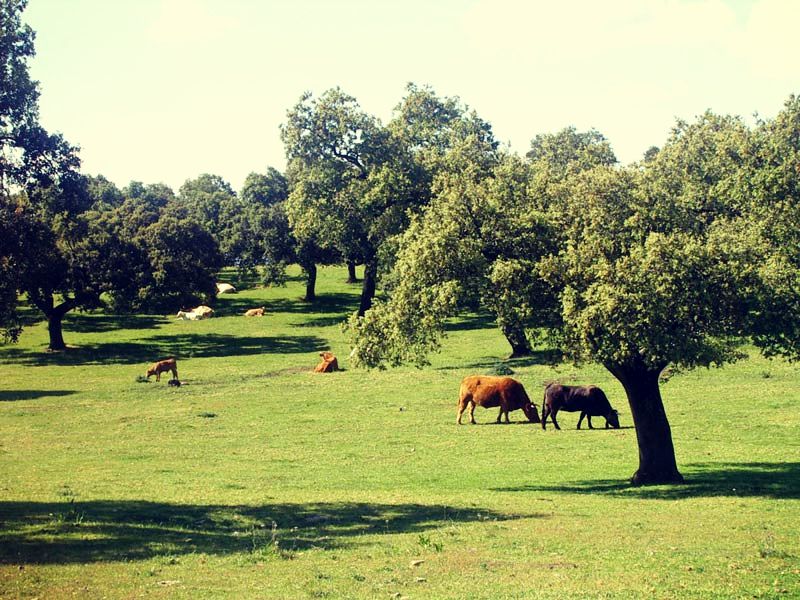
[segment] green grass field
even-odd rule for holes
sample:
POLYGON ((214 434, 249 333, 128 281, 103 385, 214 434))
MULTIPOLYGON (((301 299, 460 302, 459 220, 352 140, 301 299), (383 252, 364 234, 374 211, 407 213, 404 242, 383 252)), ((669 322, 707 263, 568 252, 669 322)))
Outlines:
POLYGON ((662 387, 685 486, 632 488, 625 483, 638 464, 635 433, 621 386, 599 366, 550 365, 539 359, 506 361, 540 407, 543 381, 602 385, 621 418, 621 430, 575 430, 578 414, 560 414, 561 432, 522 422, 521 410, 512 414, 512 425, 495 425, 496 411, 475 410, 479 425, 455 425, 458 386, 463 375, 492 372, 509 350, 491 320, 477 316, 453 323, 445 346, 429 368, 366 372, 350 368, 347 342, 338 325, 357 305, 359 287, 345 284, 345 270, 329 268, 320 271, 317 305, 300 301, 303 283, 296 275, 285 288, 254 289, 219 298, 216 318, 198 322, 177 321, 171 316, 116 317, 77 313, 65 321, 65 340, 76 348, 64 354, 46 354, 46 329, 41 323, 27 328, 18 345, 0 347, 0 598, 796 598, 800 597, 800 380, 797 366, 756 356, 727 368, 678 374, 662 387), (150 361, 175 354, 183 387, 137 382, 150 361), (339 355, 343 372, 322 375, 310 372, 325 348, 339 355), (266 305, 265 318, 243 318, 244 309, 266 305))

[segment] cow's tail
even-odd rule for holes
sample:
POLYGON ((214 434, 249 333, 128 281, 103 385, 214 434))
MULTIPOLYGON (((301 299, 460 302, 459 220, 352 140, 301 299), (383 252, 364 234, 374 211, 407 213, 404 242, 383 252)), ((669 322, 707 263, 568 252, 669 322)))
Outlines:
POLYGON ((543 424, 546 422, 547 414, 547 402, 548 392, 549 388, 557 383, 556 381, 550 381, 545 383, 543 394, 542 405, 542 411, 541 420, 543 424))
POLYGON ((550 381, 546 383, 545 383, 543 395, 543 410, 546 403, 546 401, 548 389, 556 383, 555 381, 550 381))

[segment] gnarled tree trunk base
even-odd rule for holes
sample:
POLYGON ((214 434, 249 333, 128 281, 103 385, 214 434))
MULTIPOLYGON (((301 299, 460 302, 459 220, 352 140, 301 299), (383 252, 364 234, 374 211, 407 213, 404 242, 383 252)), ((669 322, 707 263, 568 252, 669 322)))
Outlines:
POLYGON ((676 470, 673 471, 669 470, 659 472, 649 471, 643 471, 640 469, 635 472, 631 478, 630 483, 635 486, 669 484, 684 484, 685 480, 681 474, 676 470))
POLYGON ((660 391, 658 378, 662 369, 657 366, 649 367, 639 360, 626 365, 605 365, 613 375, 619 379, 625 389, 636 431, 639 454, 639 466, 631 479, 631 485, 684 484, 684 479, 678 470, 670 428, 660 391))

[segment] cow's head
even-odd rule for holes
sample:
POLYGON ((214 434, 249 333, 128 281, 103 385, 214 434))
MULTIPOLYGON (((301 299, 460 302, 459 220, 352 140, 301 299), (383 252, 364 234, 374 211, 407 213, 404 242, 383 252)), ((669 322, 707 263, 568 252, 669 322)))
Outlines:
POLYGON ((150 379, 149 378, 149 377, 157 374, 156 371, 155 367, 151 367, 147 369, 146 374, 146 378, 150 379))
POLYGON ((522 406, 522 410, 531 423, 539 423, 540 419, 536 405, 532 403, 528 402, 522 406))
POLYGON ((618 414, 617 410, 612 409, 606 417, 607 424, 612 426, 612 427, 617 429, 620 427, 618 414))

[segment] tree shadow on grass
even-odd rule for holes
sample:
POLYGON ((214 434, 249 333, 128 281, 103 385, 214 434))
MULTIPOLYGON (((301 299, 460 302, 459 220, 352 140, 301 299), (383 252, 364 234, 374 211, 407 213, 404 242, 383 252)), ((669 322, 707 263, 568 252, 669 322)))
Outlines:
POLYGON ((357 310, 360 298, 358 294, 335 293, 317 295, 319 296, 312 302, 307 302, 300 298, 294 300, 284 298, 275 300, 270 302, 271 311, 284 313, 307 314, 334 313, 344 315, 348 315, 357 310))
POLYGON ((310 315, 319 314, 327 314, 329 318, 341 316, 342 320, 358 308, 359 296, 354 294, 332 293, 330 294, 321 294, 312 302, 307 302, 301 298, 292 299, 284 298, 261 300, 230 296, 219 299, 214 307, 216 316, 231 316, 242 315, 248 309, 264 306, 266 310, 265 318, 269 318, 270 313, 281 313, 310 315))
POLYGON ((552 485, 528 485, 494 490, 509 492, 538 492, 547 491, 580 494, 604 494, 627 498, 674 500, 701 497, 765 497, 779 499, 800 499, 800 462, 777 463, 755 462, 751 463, 697 463, 688 465, 683 471, 686 483, 682 485, 649 486, 635 487, 626 482, 615 480, 595 480, 552 485))
POLYGON ((77 393, 76 391, 72 390, 0 390, 0 402, 8 402, 38 399, 44 397, 58 397, 70 395, 77 393))
POLYGON ((160 325, 168 324, 169 320, 165 317, 153 315, 112 315, 83 313, 67 314, 64 320, 64 332, 93 333, 98 333, 116 330, 127 329, 137 330, 142 329, 153 329, 160 325))
POLYGON ((306 319, 305 321, 292 323, 290 325, 294 327, 305 328, 310 328, 327 327, 340 325, 349 319, 349 313, 341 315, 306 319))
POLYGON ((171 355, 179 359, 218 357, 261 354, 287 354, 317 352, 329 349, 326 340, 315 336, 256 337, 221 334, 197 334, 160 335, 149 337, 141 342, 129 342, 88 344, 62 352, 40 352, 14 348, 2 349, 0 356, 10 362, 25 365, 63 365, 124 364, 151 362, 171 355))
POLYGON ((475 362, 466 365, 462 364, 456 364, 436 368, 436 370, 458 370, 469 369, 475 371, 479 371, 487 374, 501 366, 510 368, 511 370, 538 365, 556 365, 563 361, 563 355, 560 350, 546 349, 534 350, 529 356, 509 358, 486 356, 475 362))
POLYGON ((443 328, 448 332, 459 331, 467 331, 483 329, 497 329, 497 324, 495 318, 488 314, 472 314, 457 317, 448 321, 443 328))
POLYGON ((541 514, 511 515, 478 508, 467 509, 441 505, 349 503, 280 504, 259 506, 183 505, 141 501, 66 501, 57 503, 21 502, 0 502, 0 563, 71 564, 105 561, 138 560, 159 556, 194 553, 219 554, 274 552, 279 548, 284 552, 314 548, 329 550, 365 542, 361 536, 372 534, 397 534, 421 532, 454 523, 531 518, 543 518, 541 514))

